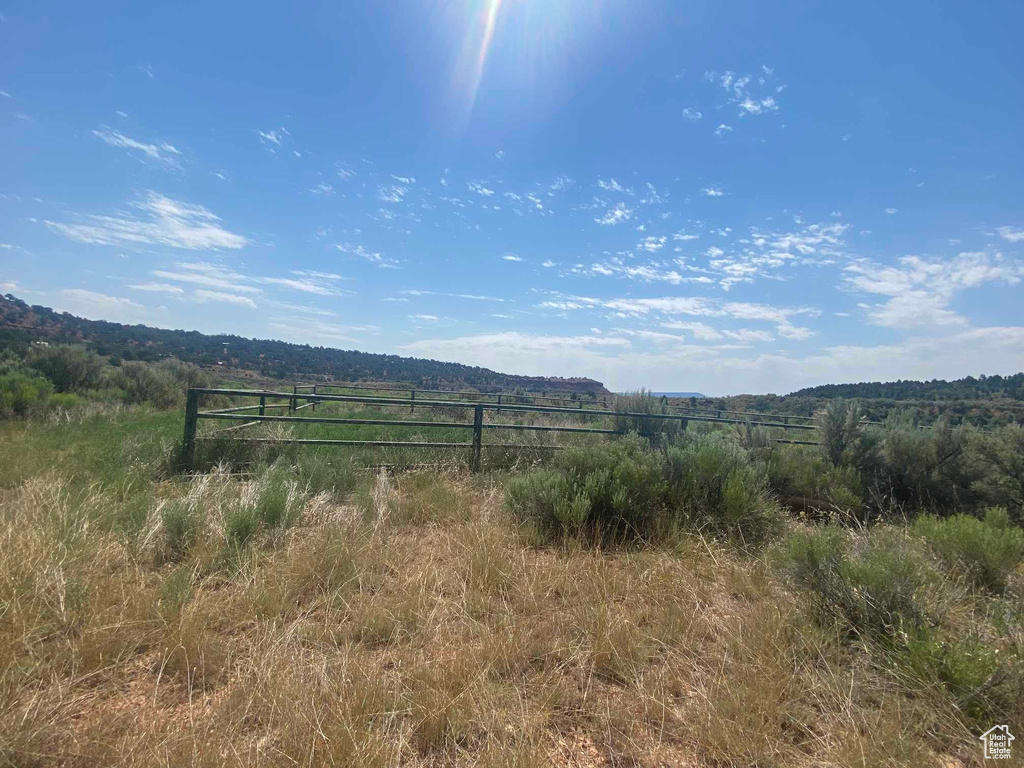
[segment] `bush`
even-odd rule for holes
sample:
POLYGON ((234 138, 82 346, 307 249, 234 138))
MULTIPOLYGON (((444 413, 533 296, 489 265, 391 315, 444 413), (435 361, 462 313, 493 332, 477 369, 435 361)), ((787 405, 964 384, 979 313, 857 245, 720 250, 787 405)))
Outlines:
POLYGON ((123 362, 114 379, 114 384, 124 392, 125 401, 130 404, 150 403, 158 408, 167 409, 179 407, 184 403, 185 395, 188 388, 209 386, 209 377, 197 366, 179 361, 174 357, 155 364, 133 361, 123 362))
POLYGON ((838 467, 848 462, 861 435, 863 412, 856 403, 837 398, 828 402, 827 406, 815 414, 815 423, 818 428, 819 441, 826 456, 833 466, 838 467))
POLYGON ((635 433, 651 441, 659 441, 677 435, 681 430, 681 421, 677 419, 652 419, 625 414, 668 414, 667 398, 657 398, 648 390, 640 389, 632 393, 615 396, 612 409, 621 414, 615 418, 616 429, 623 434, 635 433))
POLYGON ((966 450, 974 433, 964 428, 951 429, 947 420, 940 420, 930 429, 921 429, 914 415, 906 412, 893 412, 886 420, 882 445, 882 464, 875 472, 874 485, 878 496, 885 495, 900 504, 908 506, 912 511, 923 510, 956 509, 973 503, 977 496, 971 489, 978 475, 970 469, 966 450))
POLYGON ((978 474, 975 489, 991 503, 1010 507, 1020 517, 1024 502, 1024 427, 1017 425, 1010 425, 987 434, 980 435, 974 445, 977 458, 978 474))
POLYGON ((784 546, 781 558, 785 567, 798 585, 812 592, 815 597, 815 612, 820 622, 827 625, 837 621, 857 636, 890 642, 923 629, 924 612, 918 600, 919 593, 930 580, 931 575, 922 559, 889 530, 879 529, 865 542, 862 550, 854 555, 849 550, 849 540, 842 530, 829 526, 817 530, 797 533, 791 536, 784 546))
POLYGON ((599 539, 609 537, 648 538, 664 523, 663 495, 664 483, 657 457, 637 438, 626 438, 602 446, 568 449, 556 457, 553 468, 535 470, 522 477, 511 479, 506 495, 510 507, 520 518, 531 522, 556 539, 566 536, 599 539))
POLYGON ((0 375, 0 418, 24 417, 39 411, 45 407, 53 392, 53 386, 48 380, 38 376, 34 376, 21 372, 0 375))
POLYGON ((1001 508, 988 509, 983 521, 966 515, 959 515, 943 520, 931 516, 919 518, 913 526, 914 532, 923 537, 942 561, 952 568, 965 570, 976 587, 996 592, 1004 592, 1009 576, 1024 559, 1024 531, 1011 525, 1006 510, 1001 508))
POLYGON ((666 449, 662 462, 662 471, 666 484, 666 505, 676 513, 674 517, 678 523, 691 527, 708 528, 713 532, 731 535, 749 543, 761 542, 776 528, 781 516, 778 505, 769 493, 766 466, 762 463, 751 462, 747 452, 737 443, 720 434, 713 433, 690 438, 684 445, 666 449))
POLYGON ((671 529, 681 526, 701 528, 752 543, 763 540, 776 526, 779 516, 778 507, 768 492, 763 468, 750 463, 745 452, 736 443, 716 434, 689 439, 687 444, 661 451, 651 450, 643 439, 635 435, 602 446, 568 449, 555 458, 551 468, 536 470, 509 483, 507 496, 510 507, 520 518, 534 523, 553 538, 572 536, 600 540, 607 536, 616 539, 650 540, 662 537, 671 529))
POLYGON ((102 373, 106 363, 103 358, 81 346, 75 345, 56 345, 54 346, 33 346, 28 355, 27 364, 47 378, 54 386, 58 392, 79 392, 95 388, 100 384, 102 373))

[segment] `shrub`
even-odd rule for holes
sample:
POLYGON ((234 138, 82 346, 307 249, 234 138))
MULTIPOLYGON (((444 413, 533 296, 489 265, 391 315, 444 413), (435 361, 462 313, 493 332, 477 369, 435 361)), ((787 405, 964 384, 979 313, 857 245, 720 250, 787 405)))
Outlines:
POLYGON ((861 434, 863 414, 858 404, 837 398, 829 401, 826 407, 815 414, 815 420, 822 449, 833 466, 842 466, 849 458, 861 434))
POLYGON ((947 420, 940 420, 930 429, 921 429, 914 414, 906 412, 893 412, 886 420, 882 445, 882 465, 875 471, 874 483, 880 494, 885 493, 894 500, 915 510, 926 509, 953 509, 972 503, 977 495, 970 488, 978 476, 970 469, 966 452, 972 433, 964 428, 951 429, 947 420))
POLYGON ((783 547, 781 559, 795 582, 815 595, 815 614, 824 625, 839 621, 854 635, 879 640, 890 641, 923 628, 924 614, 918 600, 919 593, 931 577, 925 564, 912 549, 886 529, 880 529, 866 541, 861 552, 851 555, 847 535, 840 529, 829 526, 792 535, 783 547))
POLYGON ((28 355, 27 364, 47 378, 54 386, 58 392, 79 392, 97 387, 100 383, 103 370, 106 364, 104 359, 90 350, 78 345, 56 345, 54 346, 33 346, 28 355))
POLYGON ((114 379, 114 385, 124 391, 125 401, 132 404, 150 403, 164 409, 179 407, 183 404, 187 389, 193 387, 204 387, 209 385, 209 378, 201 369, 194 365, 182 362, 173 357, 155 364, 133 361, 123 362, 114 379))
POLYGON ((750 543, 762 541, 775 529, 780 518, 778 506, 769 493, 765 464, 751 462, 747 452, 737 443, 720 434, 713 433, 691 438, 684 445, 666 449, 662 462, 662 470, 666 485, 667 506, 675 512, 675 520, 687 526, 709 528, 714 532, 732 535, 750 543))
POLYGON ((658 539, 677 526, 696 527, 734 536, 748 544, 762 540, 777 526, 778 508, 767 489, 763 468, 750 463, 744 450, 735 443, 717 434, 692 438, 684 445, 658 451, 650 449, 642 438, 634 435, 602 446, 569 449, 557 456, 550 468, 536 470, 509 483, 508 502, 513 511, 555 538, 567 535, 594 538, 658 539))
POLYGON ((980 435, 975 444, 975 449, 979 471, 975 489, 992 503, 1007 506, 1014 510, 1019 517, 1024 504, 1024 426, 1010 425, 986 434, 980 435))
POLYGON ((616 429, 623 434, 635 433, 651 441, 658 441, 677 435, 681 430, 681 421, 676 419, 653 419, 625 414, 668 414, 667 399, 657 398, 648 390, 640 389, 632 393, 615 396, 612 409, 621 414, 615 418, 616 429))
POLYGON ((943 520, 933 517, 921 517, 914 523, 913 531, 925 539, 938 556, 948 565, 966 572, 976 587, 996 592, 1005 591, 1008 577, 1024 559, 1024 531, 1011 525, 1006 510, 1001 508, 990 508, 982 520, 962 514, 943 520))
POLYGON ((551 469, 539 469, 510 481, 507 491, 508 504, 519 517, 536 525, 553 538, 576 536, 599 539, 606 535, 613 537, 647 538, 664 522, 663 495, 664 482, 657 457, 637 438, 626 438, 596 447, 568 449, 557 456, 551 469))
POLYGON ((36 412, 45 407, 53 392, 53 386, 48 380, 38 376, 32 376, 22 372, 0 375, 0 418, 24 417, 36 412))

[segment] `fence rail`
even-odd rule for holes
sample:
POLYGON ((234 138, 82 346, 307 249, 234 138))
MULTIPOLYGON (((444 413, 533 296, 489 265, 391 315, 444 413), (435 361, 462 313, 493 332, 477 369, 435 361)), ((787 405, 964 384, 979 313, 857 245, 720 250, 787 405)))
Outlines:
MULTIPOLYGON (((399 427, 422 429, 459 429, 472 430, 471 442, 371 440, 351 440, 291 437, 286 438, 248 437, 217 438, 254 443, 421 448, 470 448, 470 465, 474 471, 479 469, 483 448, 555 450, 562 446, 513 443, 485 443, 482 436, 485 430, 529 431, 543 433, 621 435, 624 430, 593 427, 485 422, 484 412, 565 415, 575 417, 610 417, 644 421, 677 421, 684 430, 690 421, 729 424, 745 424, 790 430, 815 430, 814 425, 692 414, 654 414, 512 403, 383 397, 374 396, 325 394, 312 389, 320 385, 309 385, 310 392, 300 392, 298 384, 291 392, 205 388, 189 388, 186 404, 183 449, 184 466, 189 471, 195 467, 198 421, 205 420, 242 423, 213 431, 214 437, 264 423, 312 424, 399 427), (473 421, 424 421, 266 414, 270 408, 287 408, 290 414, 322 404, 337 403, 401 408, 434 407, 472 411, 473 421), (258 398, 259 404, 200 411, 200 400, 203 395, 258 398)), ((796 444, 817 444, 812 441, 781 439, 777 441, 796 444)), ((765 418, 766 414, 749 414, 765 418)))

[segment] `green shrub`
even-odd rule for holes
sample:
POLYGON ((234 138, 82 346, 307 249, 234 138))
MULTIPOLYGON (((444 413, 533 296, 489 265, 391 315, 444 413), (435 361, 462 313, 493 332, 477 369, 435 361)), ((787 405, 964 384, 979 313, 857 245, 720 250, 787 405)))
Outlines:
POLYGON ((27 359, 27 365, 38 371, 52 383, 58 392, 80 392, 97 387, 100 383, 103 370, 106 365, 105 359, 82 346, 74 345, 56 345, 52 346, 32 346, 27 359))
POLYGON ((536 470, 510 481, 507 490, 507 500, 512 510, 522 519, 532 523, 554 538, 577 536, 587 538, 647 538, 666 522, 664 506, 664 482, 658 457, 638 438, 627 438, 596 447, 567 449, 555 458, 552 468, 536 470))
POLYGON ((863 413, 858 404, 837 398, 829 401, 825 408, 815 414, 815 423, 818 428, 818 436, 823 452, 833 466, 841 466, 848 461, 861 434, 863 413))
POLYGON ((1009 507, 1014 511, 1019 519, 1024 508, 1024 426, 1010 424, 990 433, 979 435, 974 445, 978 475, 974 488, 990 503, 1009 507))
POLYGON ((941 420, 928 429, 921 429, 915 414, 903 411, 890 414, 886 421, 882 446, 882 464, 875 472, 873 481, 877 496, 886 496, 909 511, 926 510, 952 510, 973 504, 977 499, 971 488, 978 476, 969 466, 967 450, 974 433, 964 428, 951 429, 947 420, 941 420))
POLYGON ((625 414, 667 414, 669 411, 666 398, 657 398, 649 391, 642 388, 634 392, 622 395, 616 395, 613 402, 613 410, 621 414, 615 417, 615 429, 624 434, 635 433, 651 441, 661 441, 679 434, 681 430, 681 421, 677 419, 659 419, 647 418, 625 414))
POLYGON ((674 446, 663 452, 662 472, 666 485, 666 506, 674 512, 674 521, 689 527, 707 528, 716 533, 728 534, 749 543, 761 542, 776 528, 781 517, 779 508, 769 492, 766 466, 762 463, 751 462, 747 453, 738 443, 719 433, 692 436, 681 446, 674 446))
POLYGON ((53 386, 48 380, 39 376, 32 376, 22 372, 8 373, 0 376, 0 418, 24 417, 42 410, 51 398, 53 391, 53 386))
POLYGON ((113 384, 124 392, 124 400, 131 404, 151 403, 158 408, 167 409, 179 407, 183 405, 188 387, 209 387, 209 377, 197 366, 172 358, 153 364, 135 361, 123 362, 113 380, 113 384))
POLYGON ((732 536, 746 543, 760 542, 777 526, 780 511, 768 491, 763 468, 750 463, 745 451, 733 441, 718 434, 689 438, 685 444, 664 450, 652 450, 641 436, 628 437, 602 446, 568 449, 555 458, 550 468, 536 470, 509 482, 507 499, 513 511, 555 538, 567 535, 591 538, 656 540, 678 526, 694 527, 732 536))
POLYGON ((996 592, 1005 591, 1008 577, 1024 559, 1024 531, 1010 524, 1007 511, 1001 507, 987 510, 984 521, 965 515, 959 515, 943 520, 933 517, 922 517, 915 521, 913 531, 925 539, 938 556, 949 566, 966 571, 976 587, 996 592))
POLYGON ((839 529, 831 526, 793 534, 783 547, 781 558, 784 565, 798 585, 810 591, 815 596, 815 614, 826 625, 837 622, 857 636, 888 642, 916 632, 924 626, 924 613, 918 598, 921 590, 932 578, 927 566, 916 553, 888 529, 879 529, 865 542, 861 551, 851 554, 847 535, 839 529))

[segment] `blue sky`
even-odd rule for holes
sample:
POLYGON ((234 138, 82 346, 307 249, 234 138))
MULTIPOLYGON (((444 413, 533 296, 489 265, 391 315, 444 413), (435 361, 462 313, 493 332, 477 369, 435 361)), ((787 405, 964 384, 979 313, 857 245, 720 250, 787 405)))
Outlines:
POLYGON ((594 376, 615 389, 699 390, 710 393, 783 392, 814 383, 1006 373, 1024 370, 1023 58, 1019 50, 1024 8, 1017 2, 961 3, 661 2, 638 0, 396 0, 336 3, 10 3, 0 4, 0 291, 88 317, 458 361, 513 373, 594 376))

